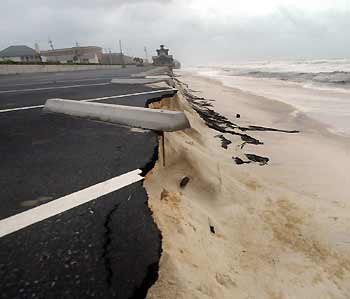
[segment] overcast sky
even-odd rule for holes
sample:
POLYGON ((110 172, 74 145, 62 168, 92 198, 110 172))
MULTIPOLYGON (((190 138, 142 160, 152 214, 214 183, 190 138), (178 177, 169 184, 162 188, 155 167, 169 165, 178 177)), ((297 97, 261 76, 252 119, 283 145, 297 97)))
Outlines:
POLYGON ((156 47, 163 42, 178 59, 188 65, 229 63, 241 60, 279 59, 290 58, 350 58, 350 0, 97 0, 62 0, 58 1, 42 0, 1 0, 0 17, 0 49, 15 44, 25 44, 32 47, 37 42, 42 50, 48 48, 48 37, 52 39, 55 48, 74 46, 76 41, 81 45, 96 45, 106 49, 110 48, 113 52, 117 51, 117 40, 122 39, 126 54, 144 56, 143 49, 145 45, 153 55, 156 47))

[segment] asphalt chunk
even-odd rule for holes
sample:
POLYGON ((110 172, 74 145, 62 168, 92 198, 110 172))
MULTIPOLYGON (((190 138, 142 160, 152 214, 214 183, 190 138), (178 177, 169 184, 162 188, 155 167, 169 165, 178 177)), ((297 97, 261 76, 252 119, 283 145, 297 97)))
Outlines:
POLYGON ((269 162, 269 158, 268 157, 264 157, 253 154, 245 154, 246 157, 251 161, 259 163, 261 166, 264 165, 265 165, 269 162))

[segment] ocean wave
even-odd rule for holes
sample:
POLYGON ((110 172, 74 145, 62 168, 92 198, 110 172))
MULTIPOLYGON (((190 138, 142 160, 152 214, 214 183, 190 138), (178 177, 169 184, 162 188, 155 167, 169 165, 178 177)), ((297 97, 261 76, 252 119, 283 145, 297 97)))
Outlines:
POLYGON ((336 85, 349 85, 350 88, 350 72, 341 71, 327 72, 312 73, 302 72, 273 72, 245 70, 236 70, 224 68, 223 71, 229 74, 235 76, 246 76, 258 78, 262 78, 275 79, 287 81, 298 82, 302 83, 305 82, 309 82, 322 83, 336 85))
POLYGON ((334 83, 341 84, 346 84, 350 83, 350 72, 330 72, 328 73, 322 72, 315 75, 312 80, 316 82, 334 83))

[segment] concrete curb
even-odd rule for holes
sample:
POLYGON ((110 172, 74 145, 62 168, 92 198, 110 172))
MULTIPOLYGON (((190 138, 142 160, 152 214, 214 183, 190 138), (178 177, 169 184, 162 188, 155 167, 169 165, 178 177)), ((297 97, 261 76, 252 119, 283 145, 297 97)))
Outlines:
POLYGON ((115 78, 111 80, 111 83, 120 84, 150 84, 157 83, 168 80, 164 78, 115 78))
POLYGON ((72 100, 54 99, 50 99, 45 102, 44 111, 47 112, 60 113, 68 115, 108 122, 147 129, 170 132, 190 128, 190 124, 186 116, 183 112, 166 110, 145 108, 108 104, 85 102, 72 100))
POLYGON ((167 75, 153 75, 155 76, 151 75, 153 76, 147 76, 144 78, 149 79, 160 79, 167 80, 171 79, 171 77, 167 75))
POLYGON ((145 77, 150 75, 154 75, 167 74, 169 72, 169 68, 167 67, 156 67, 147 71, 135 74, 132 74, 131 77, 145 77))

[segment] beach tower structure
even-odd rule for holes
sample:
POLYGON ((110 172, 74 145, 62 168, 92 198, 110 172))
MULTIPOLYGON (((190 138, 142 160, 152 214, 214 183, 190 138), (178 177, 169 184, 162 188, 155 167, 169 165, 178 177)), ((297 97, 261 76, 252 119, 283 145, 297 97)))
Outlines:
POLYGON ((174 63, 174 60, 172 55, 169 55, 169 49, 165 48, 164 45, 160 45, 160 48, 156 50, 157 54, 157 56, 154 56, 152 57, 153 61, 153 65, 160 66, 166 66, 173 67, 174 63))
POLYGON ((164 55, 168 56, 169 55, 168 52, 169 54, 169 49, 164 48, 164 45, 160 45, 160 49, 155 50, 157 51, 157 55, 159 56, 164 55))

